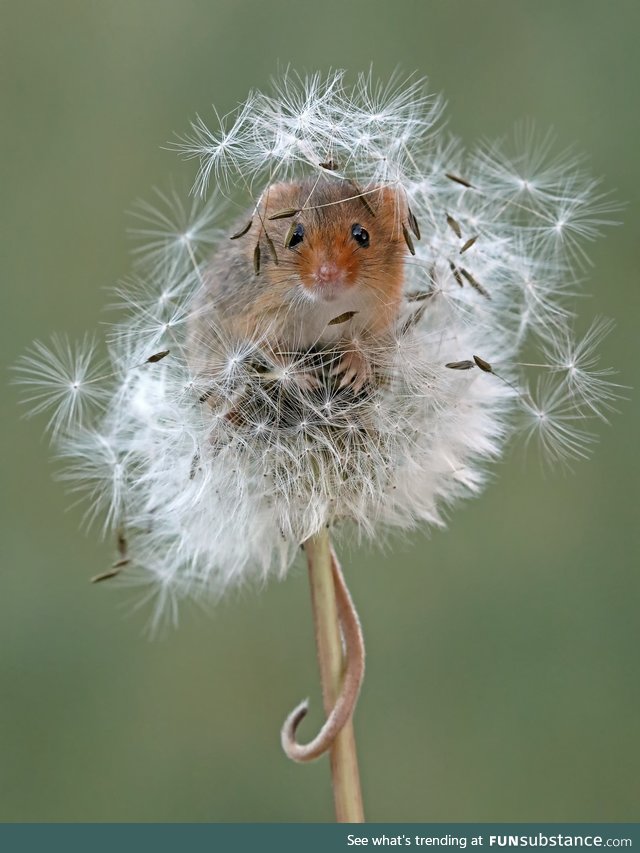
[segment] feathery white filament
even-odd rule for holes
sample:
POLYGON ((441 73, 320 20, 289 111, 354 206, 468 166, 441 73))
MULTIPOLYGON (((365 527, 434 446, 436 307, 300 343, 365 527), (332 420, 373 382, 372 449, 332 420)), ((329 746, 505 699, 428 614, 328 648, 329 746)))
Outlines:
POLYGON ((357 394, 332 382, 329 369, 339 355, 295 352, 286 366, 273 353, 269 339, 240 341, 230 338, 212 310, 208 339, 213 354, 204 371, 195 368, 188 352, 187 331, 205 266, 224 238, 219 196, 184 204, 175 193, 157 193, 160 206, 138 205, 138 236, 146 242, 136 253, 134 275, 116 291, 127 316, 109 331, 110 369, 90 367, 94 346, 86 342, 75 353, 63 339, 54 339, 50 349, 38 343, 17 367, 33 411, 49 410, 51 428, 69 467, 65 476, 89 497, 88 516, 102 515, 107 526, 126 530, 133 560, 158 587, 161 602, 186 595, 218 597, 227 587, 286 573, 301 543, 327 524, 352 524, 363 536, 377 536, 382 528, 443 524, 443 511, 461 497, 480 491, 486 461, 497 456, 514 427, 537 439, 553 461, 584 455, 592 441, 584 420, 610 410, 618 393, 608 371, 598 367, 594 351, 611 324, 598 320, 578 344, 572 339, 570 297, 576 287, 585 248, 613 209, 571 153, 550 161, 551 138, 521 127, 513 154, 506 140, 468 154, 435 127, 443 102, 425 92, 422 80, 382 85, 362 74, 349 89, 342 71, 325 77, 285 75, 270 93, 253 92, 233 117, 219 118, 213 132, 199 116, 178 149, 201 162, 195 189, 204 194, 210 182, 253 191, 253 202, 270 183, 315 173, 352 181, 355 187, 389 184, 402 192, 422 232, 406 262, 405 305, 391 342, 361 344, 365 358, 375 367, 373 381, 357 394), (542 356, 519 366, 524 343, 541 343, 542 356), (297 377, 312 370, 320 377, 319 387, 306 387, 297 377), (530 392, 526 372, 541 374, 530 392))

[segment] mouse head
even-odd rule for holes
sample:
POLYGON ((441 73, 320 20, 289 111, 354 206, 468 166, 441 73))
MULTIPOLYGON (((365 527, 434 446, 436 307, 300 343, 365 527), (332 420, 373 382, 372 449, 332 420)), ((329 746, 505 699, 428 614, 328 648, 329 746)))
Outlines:
POLYGON ((412 246, 405 224, 409 211, 404 196, 392 187, 359 188, 355 183, 335 177, 322 176, 289 183, 276 183, 266 191, 260 204, 260 223, 254 222, 254 228, 261 229, 260 245, 267 244, 261 255, 270 278, 300 288, 304 296, 314 301, 334 301, 355 287, 364 293, 369 289, 375 291, 383 303, 402 291, 405 259, 412 246))

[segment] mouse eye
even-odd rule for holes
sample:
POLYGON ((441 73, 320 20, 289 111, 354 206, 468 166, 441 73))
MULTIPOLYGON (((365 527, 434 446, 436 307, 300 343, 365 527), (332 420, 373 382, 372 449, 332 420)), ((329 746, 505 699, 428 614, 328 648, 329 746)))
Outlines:
POLYGON ((360 247, 365 248, 369 246, 369 233, 359 224, 354 224, 351 229, 351 233, 353 238, 357 242, 360 247))
POLYGON ((304 236, 304 228, 302 224, 298 223, 293 229, 286 243, 287 247, 291 249, 303 242, 304 236))

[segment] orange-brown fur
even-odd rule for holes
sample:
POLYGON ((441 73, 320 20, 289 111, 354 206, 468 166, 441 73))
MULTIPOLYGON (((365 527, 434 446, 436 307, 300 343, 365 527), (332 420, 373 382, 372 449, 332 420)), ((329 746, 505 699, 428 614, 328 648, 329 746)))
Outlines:
POLYGON ((308 346, 334 343, 354 337, 377 339, 393 329, 400 311, 404 280, 404 265, 408 251, 403 236, 403 226, 407 213, 406 200, 394 189, 388 186, 362 191, 353 183, 331 175, 287 183, 276 183, 265 191, 253 216, 251 227, 244 235, 228 243, 213 260, 205 276, 205 290, 200 300, 201 320, 196 319, 194 332, 200 339, 207 333, 203 326, 210 308, 215 318, 233 337, 246 338, 267 335, 274 349, 303 349, 308 346), (324 263, 337 271, 338 283, 334 289, 336 298, 328 299, 317 278, 324 263), (285 243, 292 227, 299 223, 304 226, 304 240, 290 249, 285 243), (353 224, 360 224, 369 234, 369 247, 359 246, 352 236, 353 224), (340 326, 327 325, 328 321, 346 310, 355 312, 353 321, 340 326), (295 208, 295 215, 272 219, 273 214, 295 208), (260 259, 256 263, 256 245, 260 259))

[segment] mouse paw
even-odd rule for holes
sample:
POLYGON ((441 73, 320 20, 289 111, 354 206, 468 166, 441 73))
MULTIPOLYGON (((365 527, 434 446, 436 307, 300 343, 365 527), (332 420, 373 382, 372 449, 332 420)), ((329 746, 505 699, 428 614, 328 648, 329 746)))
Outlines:
POLYGON ((292 381, 301 389, 305 391, 310 391, 321 387, 321 382, 315 374, 307 372, 297 372, 292 375, 292 381))
POLYGON ((336 376, 343 375, 338 387, 341 389, 350 386, 354 394, 358 394, 370 379, 372 374, 371 368, 369 363, 358 349, 354 349, 346 352, 342 357, 339 362, 330 372, 330 376, 336 376))
POLYGON ((286 385, 295 386, 304 391, 310 391, 321 387, 321 381, 314 372, 305 370, 301 365, 297 365, 292 361, 282 356, 279 356, 273 359, 273 368, 262 375, 262 379, 268 381, 276 380, 286 385))

